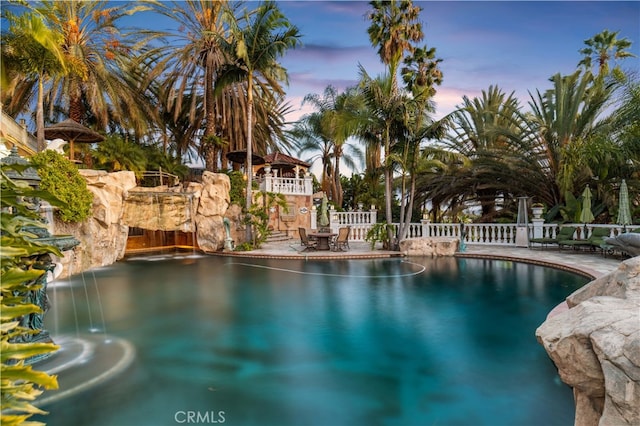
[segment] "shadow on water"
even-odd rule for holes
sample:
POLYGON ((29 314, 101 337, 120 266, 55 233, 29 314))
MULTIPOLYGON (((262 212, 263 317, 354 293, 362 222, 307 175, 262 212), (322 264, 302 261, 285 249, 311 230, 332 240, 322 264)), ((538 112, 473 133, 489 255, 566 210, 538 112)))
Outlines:
POLYGON ((139 257, 95 272, 95 286, 82 286, 82 277, 74 277, 69 284, 56 289, 55 313, 59 334, 74 333, 76 316, 81 332, 92 327, 93 313, 98 312, 114 340, 130 342, 136 355, 125 374, 72 396, 43 406, 52 413, 41 419, 51 426, 75 424, 134 426, 185 423, 189 415, 203 423, 223 423, 234 425, 355 425, 395 424, 490 425, 572 424, 574 412, 571 391, 557 380, 557 372, 533 334, 552 308, 588 280, 562 271, 511 262, 453 258, 308 261, 201 256, 162 257, 139 257), (73 302, 86 290, 88 305, 73 302))

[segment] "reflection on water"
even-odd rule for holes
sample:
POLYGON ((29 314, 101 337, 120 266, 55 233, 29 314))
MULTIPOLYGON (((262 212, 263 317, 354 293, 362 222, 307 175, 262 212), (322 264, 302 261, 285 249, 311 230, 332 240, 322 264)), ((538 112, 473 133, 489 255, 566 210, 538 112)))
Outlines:
MULTIPOLYGON (((234 425, 356 425, 391 424, 493 425, 568 424, 573 423, 573 404, 570 389, 558 383, 555 369, 533 334, 552 308, 587 280, 561 271, 510 262, 452 258, 331 261, 277 260, 204 257, 161 260, 136 259, 95 272, 97 287, 87 286, 87 291, 99 292, 103 317, 109 333, 134 343, 138 359, 124 375, 96 389, 45 408, 52 413, 44 419, 50 425, 88 424, 95 425, 159 425, 184 423, 189 412, 203 423, 224 423, 234 425)), ((52 313, 60 333, 74 333, 76 316, 81 327, 88 327, 89 313, 99 311, 91 294, 89 307, 77 305, 74 315, 71 294, 85 290, 73 283, 57 288, 52 313)))

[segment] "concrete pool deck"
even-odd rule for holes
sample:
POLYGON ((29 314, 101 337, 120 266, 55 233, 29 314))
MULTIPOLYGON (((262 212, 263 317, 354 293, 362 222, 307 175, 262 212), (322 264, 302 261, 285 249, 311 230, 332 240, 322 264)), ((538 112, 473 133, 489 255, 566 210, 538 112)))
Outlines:
MULTIPOLYGON (((605 257, 601 253, 552 248, 532 248, 507 246, 467 245, 465 252, 456 253, 457 257, 496 259, 514 261, 559 268, 593 278, 597 278, 614 271, 625 258, 618 256, 611 256, 605 257)), ((260 258, 297 259, 317 260, 344 259, 364 259, 398 257, 402 257, 401 253, 396 251, 372 250, 370 243, 362 242, 349 242, 350 249, 346 251, 305 251, 298 240, 291 239, 286 241, 264 243, 260 249, 244 252, 215 253, 219 255, 260 258)))

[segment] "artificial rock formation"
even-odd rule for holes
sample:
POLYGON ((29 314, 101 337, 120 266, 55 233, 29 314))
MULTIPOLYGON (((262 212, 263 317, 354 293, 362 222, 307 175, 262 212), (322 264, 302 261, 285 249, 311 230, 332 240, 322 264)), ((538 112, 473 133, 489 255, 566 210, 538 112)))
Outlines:
POLYGON ((225 230, 223 221, 226 212, 230 204, 230 180, 228 176, 224 174, 213 173, 205 171, 202 176, 202 183, 200 201, 197 211, 196 220, 196 226, 197 230, 196 235, 198 244, 201 249, 206 252, 211 252, 219 250, 224 246, 225 230))
POLYGON ((123 257, 128 235, 128 227, 121 222, 124 209, 124 199, 127 191, 136 187, 135 173, 126 171, 110 173, 104 171, 80 169, 80 174, 86 179, 88 188, 93 194, 93 215, 86 221, 79 223, 67 223, 56 220, 54 224, 54 235, 72 235, 80 241, 80 245, 71 253, 65 253, 65 257, 61 261, 63 268, 63 276, 110 264, 123 257))
POLYGON ((60 262, 63 271, 60 278, 94 268, 109 265, 124 257, 130 226, 151 230, 195 232, 199 246, 204 252, 213 252, 223 249, 226 233, 223 222, 226 213, 232 224, 232 238, 236 241, 241 241, 241 233, 236 230, 240 227, 241 209, 229 208, 230 200, 229 196, 230 182, 227 175, 204 172, 202 183, 191 183, 186 189, 161 187, 151 188, 137 187, 134 173, 129 171, 110 173, 104 171, 80 169, 80 173, 87 181, 88 188, 93 194, 93 216, 81 223, 66 223, 55 219, 52 233, 59 235, 73 235, 81 242, 72 252, 67 252, 60 262))
POLYGON ((575 424, 580 426, 601 425, 640 425, 640 257, 635 257, 621 263, 617 270, 590 283, 568 297, 567 302, 569 309, 549 317, 536 331, 536 336, 555 364, 562 380, 573 388, 576 406, 575 424))
POLYGON ((453 256, 457 250, 460 241, 458 238, 438 237, 429 237, 427 238, 413 238, 400 241, 400 252, 406 256, 429 256, 434 257, 449 256, 453 256))

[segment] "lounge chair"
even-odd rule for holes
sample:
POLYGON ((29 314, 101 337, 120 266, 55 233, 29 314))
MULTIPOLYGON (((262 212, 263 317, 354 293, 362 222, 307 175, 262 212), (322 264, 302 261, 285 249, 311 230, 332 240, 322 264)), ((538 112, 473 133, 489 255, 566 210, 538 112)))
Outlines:
POLYGON ((338 230, 338 234, 336 238, 330 243, 332 251, 343 251, 350 248, 348 243, 350 232, 350 227, 343 227, 338 230))
POLYGON ((631 232, 625 233, 609 238, 605 238, 602 247, 604 253, 616 250, 631 257, 638 256, 640 255, 640 228, 631 232))
POLYGON ((560 241, 571 240, 576 230, 576 226, 565 226, 560 228, 555 238, 548 237, 540 238, 533 238, 528 241, 531 243, 543 244, 543 247, 547 245, 554 244, 559 246, 560 241))
POLYGON ((593 228, 592 232, 589 238, 580 240, 568 239, 559 241, 560 248, 565 247, 570 247, 576 249, 581 248, 588 248, 592 250, 599 249, 604 242, 604 238, 609 237, 610 233, 610 230, 606 228, 593 228))
POLYGON ((314 250, 316 249, 317 245, 317 241, 311 241, 308 237, 306 232, 306 228, 300 227, 298 228, 301 241, 301 245, 305 247, 304 251, 309 250, 309 251, 314 250))

